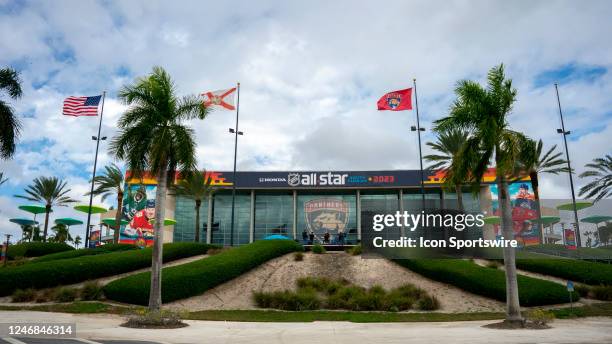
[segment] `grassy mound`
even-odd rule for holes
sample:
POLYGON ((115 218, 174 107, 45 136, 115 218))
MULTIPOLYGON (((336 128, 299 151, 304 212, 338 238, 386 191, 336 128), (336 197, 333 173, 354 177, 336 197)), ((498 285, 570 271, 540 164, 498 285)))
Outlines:
MULTIPOLYGON (((291 252, 304 250, 302 246, 295 242, 287 240, 265 240, 224 251, 218 254, 193 262, 163 269, 162 278, 162 302, 169 302, 198 295, 220 284, 235 278, 269 260, 291 252)), ((146 272, 119 279, 108 284, 104 288, 104 293, 108 299, 132 304, 147 305, 150 291, 150 272, 146 272)))
POLYGON ((612 285, 612 264, 608 264, 571 259, 517 259, 517 268, 529 271, 553 276, 591 285, 612 285))
POLYGON ((523 252, 532 252, 556 256, 578 259, 595 260, 597 261, 608 262, 612 259, 612 250, 609 248, 595 248, 581 247, 571 250, 562 245, 548 244, 543 245, 526 246, 523 252))
POLYGON ((103 254, 112 252, 132 250, 138 249, 138 247, 134 245, 128 244, 108 244, 106 245, 100 246, 92 249, 86 248, 62 252, 55 253, 36 258, 30 261, 30 263, 34 263, 50 261, 55 260, 75 258, 83 256, 103 254))
POLYGON ((8 250, 7 257, 10 259, 14 259, 18 257, 38 257, 55 253, 74 250, 73 247, 64 243, 38 242, 28 242, 30 243, 25 243, 10 245, 8 250))
MULTIPOLYGON (((145 249, 110 253, 101 255, 85 256, 69 259, 56 260, 7 268, 0 270, 0 296, 10 295, 17 289, 33 288, 37 289, 77 283, 84 281, 128 272, 147 267, 151 265, 151 259, 152 251, 150 247, 145 249)), ((167 262, 206 253, 209 248, 217 246, 195 243, 171 243, 164 245, 163 261, 167 262)))
POLYGON ((297 311, 323 309, 337 309, 359 311, 404 311, 412 309, 427 310, 434 310, 439 308, 439 301, 434 297, 429 295, 425 290, 418 288, 411 284, 407 284, 389 291, 379 286, 374 286, 368 289, 350 283, 344 280, 332 280, 324 278, 305 277, 297 280, 298 291, 289 290, 270 292, 254 292, 253 297, 258 306, 262 308, 272 308, 291 311, 297 311))
MULTIPOLYGON (((445 259, 415 260, 395 260, 396 263, 431 279, 450 284, 472 293, 501 301, 506 301, 505 280, 505 271, 480 266, 472 262, 464 260, 445 259)), ((559 284, 552 282, 519 275, 518 279, 519 295, 521 306, 535 306, 557 304, 569 302, 569 295, 565 287, 559 284)), ((574 301, 579 299, 578 293, 574 292, 572 297, 574 301)))

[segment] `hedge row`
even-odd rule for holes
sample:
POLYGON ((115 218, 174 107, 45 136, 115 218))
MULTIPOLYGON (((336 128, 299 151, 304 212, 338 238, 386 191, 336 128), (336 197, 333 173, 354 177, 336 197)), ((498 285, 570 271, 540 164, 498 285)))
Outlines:
POLYGON ((90 248, 86 248, 56 253, 47 255, 33 259, 30 263, 34 263, 50 261, 55 260, 75 258, 83 256, 103 254, 112 252, 132 250, 139 248, 135 245, 129 244, 107 244, 92 249, 90 248))
POLYGON ((612 285, 612 264, 601 263, 570 259, 517 259, 517 268, 529 271, 553 276, 591 285, 612 285))
MULTIPOLYGON (((163 269, 162 276, 162 302, 169 302, 194 296, 199 295, 216 286, 239 276, 269 260, 291 252, 304 250, 302 246, 294 241, 284 240, 264 240, 228 250, 212 256, 193 262, 163 269)), ((104 294, 109 299, 132 304, 147 305, 150 291, 150 272, 145 272, 113 281, 104 287, 104 294)))
MULTIPOLYGON (((504 271, 481 266, 466 260, 442 259, 396 260, 398 264, 434 280, 450 284, 472 293, 501 301, 506 301, 505 278, 504 271)), ((518 279, 519 295, 521 306, 536 306, 565 303, 569 302, 569 294, 564 286, 553 282, 519 275, 518 279)), ((572 297, 574 301, 579 299, 579 295, 575 291, 572 297)))
POLYGON ((9 247, 7 255, 9 259, 14 259, 18 257, 38 257, 54 253, 74 250, 73 247, 64 243, 40 242, 29 242, 20 244, 10 245, 9 247))
MULTIPOLYGON (((88 280, 124 273, 151 266, 152 248, 139 250, 116 252, 101 255, 85 256, 75 258, 28 264, 0 270, 0 296, 10 295, 14 290, 19 289, 33 288, 37 289, 77 283, 88 280)), ((179 259, 206 253, 209 249, 218 246, 196 243, 172 243, 164 244, 163 261, 167 262, 179 259)))

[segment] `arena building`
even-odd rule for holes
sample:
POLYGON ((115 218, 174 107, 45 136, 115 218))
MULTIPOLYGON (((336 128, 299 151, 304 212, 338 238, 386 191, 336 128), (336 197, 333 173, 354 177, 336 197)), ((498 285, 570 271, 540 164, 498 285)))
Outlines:
MULTIPOLYGON (((234 181, 232 172, 205 172, 215 189, 214 194, 203 201, 199 209, 200 219, 198 226, 201 242, 225 245, 242 245, 274 235, 282 235, 292 239, 329 244, 356 244, 361 240, 362 229, 370 227, 373 214, 394 213, 398 211, 420 211, 422 203, 420 170, 384 170, 380 171, 305 171, 237 172, 234 181), (236 187, 233 240, 230 240, 231 228, 232 189, 236 187)), ((130 223, 121 229, 121 242, 151 245, 153 231, 150 219, 154 216, 156 181, 150 178, 133 179, 127 175, 126 198, 124 202, 123 218, 130 223)), ((174 196, 168 192, 165 207, 169 225, 164 227, 164 242, 194 241, 196 212, 194 200, 183 196, 174 196)), ((457 208, 457 195, 442 190, 443 174, 426 171, 424 177, 425 207, 429 209, 446 208, 457 208)), ((476 195, 465 189, 462 195, 465 212, 478 212, 488 208, 494 214, 496 192, 495 173, 492 169, 484 177, 480 193, 476 195)), ((495 233, 477 233, 482 237, 495 237, 495 233)), ((529 180, 520 183, 532 192, 529 180)), ((529 240, 539 240, 539 235, 529 240)))

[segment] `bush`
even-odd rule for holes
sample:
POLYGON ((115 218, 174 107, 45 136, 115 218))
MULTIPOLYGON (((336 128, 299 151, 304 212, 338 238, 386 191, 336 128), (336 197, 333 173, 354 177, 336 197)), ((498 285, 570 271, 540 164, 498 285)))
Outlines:
POLYGON ((296 252, 294 255, 294 261, 303 261, 304 256, 302 252, 296 252))
POLYGON ((259 307, 298 311, 323 307, 327 309, 344 309, 356 311, 400 311, 412 309, 414 305, 423 310, 431 310, 439 308, 439 302, 434 297, 430 296, 423 290, 412 285, 405 285, 388 292, 380 286, 376 285, 368 289, 354 285, 345 280, 333 280, 325 278, 307 277, 297 280, 297 291, 278 291, 269 293, 261 292, 253 293, 254 300, 259 307))
POLYGON ((35 300, 36 298, 36 292, 33 288, 30 288, 26 289, 18 289, 13 293, 11 298, 11 302, 30 302, 35 300))
POLYGON ((561 258, 559 259, 517 259, 517 268, 529 271, 553 276, 581 283, 592 285, 612 285, 612 264, 608 264, 561 258))
POLYGON ((612 286, 595 286, 591 288, 591 290, 592 294, 595 299, 605 301, 612 301, 612 286))
POLYGON ((164 310, 150 312, 146 311, 130 315, 125 323, 121 324, 121 326, 133 328, 178 328, 187 326, 187 324, 183 323, 179 314, 175 312, 164 310))
POLYGON ((92 255, 103 254, 112 252, 132 250, 138 249, 138 247, 134 245, 130 244, 108 244, 93 248, 85 248, 81 249, 62 252, 46 255, 32 260, 29 262, 34 263, 43 262, 55 260, 75 258, 83 256, 92 255))
POLYGON ((540 309, 538 309, 527 312, 526 316, 527 320, 531 321, 534 324, 541 327, 547 326, 548 323, 552 322, 555 318, 555 317, 554 313, 540 309))
POLYGON ((95 300, 99 300, 102 298, 103 290, 102 292, 102 287, 98 282, 94 281, 90 281, 85 283, 81 289, 80 294, 81 301, 82 300, 90 301, 95 300))
POLYGON ((70 302, 74 301, 77 297, 78 293, 78 290, 74 288, 70 288, 64 287, 59 289, 54 293, 54 297, 53 300, 59 302, 70 302))
POLYGON ((575 291, 582 297, 591 297, 591 289, 589 286, 581 284, 576 284, 574 287, 575 291))
MULTIPOLYGON (((8 268, 0 270, 0 296, 10 295, 15 289, 33 288, 38 289, 54 287, 60 285, 72 284, 108 276, 124 273, 151 266, 151 260, 152 248, 110 253, 102 255, 85 256, 69 259, 57 260, 8 268)), ((196 243, 171 243, 164 244, 163 261, 167 262, 206 253, 208 249, 215 246, 196 243)))
POLYGON ((46 289, 39 292, 35 300, 35 302, 40 303, 48 302, 52 301, 55 297, 55 293, 58 291, 57 288, 53 288, 55 289, 46 289))
POLYGON ((499 269, 502 264, 499 261, 493 260, 487 262, 486 267, 494 269, 499 269))
POLYGON ((347 253, 354 256, 363 254, 362 253, 362 248, 361 244, 358 244, 346 250, 347 253))
POLYGON ((319 244, 314 244, 311 249, 312 253, 317 254, 322 254, 326 252, 325 248, 319 244))
POLYGON ((17 257, 38 257, 54 253, 66 251, 74 250, 74 248, 64 243, 40 242, 30 242, 28 243, 24 243, 12 245, 9 246, 7 256, 10 259, 14 259, 17 257))
MULTIPOLYGON (((447 259, 411 259, 409 260, 396 260, 395 262, 428 278, 450 284, 469 292, 502 301, 506 301, 505 278, 505 272, 484 267, 465 260, 447 259)), ((569 296, 565 286, 556 283, 520 275, 517 277, 518 283, 520 304, 525 307, 564 303, 569 302, 569 296)), ((579 293, 573 292, 573 300, 579 300, 579 293)))
MULTIPOLYGON (((235 278, 269 260, 288 253, 304 250, 302 246, 295 242, 287 240, 262 240, 246 245, 224 251, 216 255, 207 257, 190 263, 163 269, 162 278, 162 302, 169 302, 201 294, 210 289, 220 284, 235 278)), ((104 286, 104 294, 109 299, 122 302, 143 305, 148 304, 150 288, 150 271, 118 279, 104 286)))

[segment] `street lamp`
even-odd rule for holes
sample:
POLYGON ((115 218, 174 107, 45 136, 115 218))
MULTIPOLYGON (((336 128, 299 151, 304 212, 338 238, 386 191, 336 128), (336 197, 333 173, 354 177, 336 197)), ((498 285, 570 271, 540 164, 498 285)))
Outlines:
POLYGON ((562 135, 563 137, 566 156, 568 168, 568 172, 570 183, 573 207, 575 221, 576 235, 576 241, 577 247, 581 247, 581 240, 579 222, 577 212, 576 200, 572 172, 567 142, 567 136, 570 135, 571 131, 566 131, 565 129, 560 100, 557 83, 554 83, 555 88, 561 124, 561 128, 557 128, 557 133, 562 135))
POLYGON ((237 151, 237 147, 238 135, 244 135, 244 133, 238 130, 238 113, 237 111, 236 122, 236 129, 232 128, 229 128, 229 133, 234 134, 235 138, 234 157, 233 171, 232 190, 232 200, 231 213, 230 236, 230 246, 233 246, 234 230, 235 220, 234 222, 235 208, 236 181, 236 173, 237 151))

